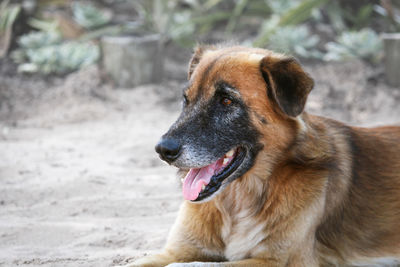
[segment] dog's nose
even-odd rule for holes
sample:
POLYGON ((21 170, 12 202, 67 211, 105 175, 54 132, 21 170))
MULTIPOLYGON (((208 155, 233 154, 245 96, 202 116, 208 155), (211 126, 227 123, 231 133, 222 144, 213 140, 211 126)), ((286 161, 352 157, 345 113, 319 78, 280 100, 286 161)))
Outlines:
POLYGON ((171 162, 175 160, 179 156, 181 149, 181 145, 176 140, 163 138, 160 141, 156 146, 155 148, 156 152, 160 155, 162 159, 170 163, 171 162))

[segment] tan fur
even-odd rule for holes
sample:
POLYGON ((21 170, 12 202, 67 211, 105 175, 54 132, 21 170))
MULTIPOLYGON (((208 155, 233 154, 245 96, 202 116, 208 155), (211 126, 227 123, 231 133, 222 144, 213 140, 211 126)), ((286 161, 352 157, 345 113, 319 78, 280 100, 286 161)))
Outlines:
MULTIPOLYGON (((223 191, 210 201, 199 204, 185 201, 180 208, 179 215, 171 232, 164 250, 161 254, 139 260, 132 266, 164 266, 174 262, 211 261, 220 262, 217 266, 342 266, 362 263, 371 265, 379 258, 400 258, 400 127, 386 127, 370 129, 351 127, 332 120, 303 113, 296 117, 286 115, 280 106, 273 75, 278 71, 274 66, 287 58, 267 50, 237 47, 228 48, 206 47, 198 49, 191 63, 189 72, 190 86, 188 93, 189 101, 206 101, 214 95, 214 82, 220 78, 239 89, 242 98, 250 110, 251 121, 262 135, 261 141, 264 148, 259 152, 255 164, 245 175, 228 185, 223 191), (260 70, 261 60, 266 60, 267 76, 272 79, 271 89, 267 87, 260 70), (267 97, 266 90, 272 90, 272 99, 267 97), (268 123, 261 123, 263 117, 268 123)), ((298 64, 290 64, 288 70, 297 77, 304 88, 312 88, 312 82, 298 64)), ((305 89, 304 95, 299 96, 304 102, 310 89, 305 89)))

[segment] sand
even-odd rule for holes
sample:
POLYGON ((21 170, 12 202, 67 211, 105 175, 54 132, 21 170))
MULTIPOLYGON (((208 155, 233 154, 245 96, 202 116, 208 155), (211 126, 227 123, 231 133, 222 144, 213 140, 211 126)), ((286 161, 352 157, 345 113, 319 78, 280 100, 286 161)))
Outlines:
MULTIPOLYGON (((178 181, 175 175, 176 169, 162 162, 154 151, 154 146, 159 138, 176 118, 180 109, 179 101, 181 81, 168 81, 160 85, 150 85, 129 89, 116 89, 102 83, 97 68, 90 68, 63 79, 42 90, 32 101, 16 100, 10 95, 9 99, 13 104, 12 108, 2 107, 0 127, 0 266, 111 266, 128 262, 147 254, 159 251, 162 247, 183 199, 178 181)), ((343 64, 310 64, 305 67, 316 78, 316 88, 311 95, 307 107, 308 111, 338 119, 357 125, 375 125, 400 122, 400 89, 387 87, 375 70, 359 62, 352 62, 343 64)), ((47 87, 45 82, 30 82, 27 78, 23 83, 3 80, 0 89, 11 90, 38 86, 47 87)))

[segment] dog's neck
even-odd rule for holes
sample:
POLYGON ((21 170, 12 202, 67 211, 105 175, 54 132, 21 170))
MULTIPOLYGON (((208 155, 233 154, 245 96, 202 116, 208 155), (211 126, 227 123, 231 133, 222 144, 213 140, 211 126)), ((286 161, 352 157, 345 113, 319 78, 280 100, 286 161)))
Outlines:
POLYGON ((336 152, 336 148, 328 133, 324 124, 315 119, 316 117, 303 113, 297 120, 298 128, 296 137, 284 153, 278 157, 273 159, 266 153, 258 155, 258 160, 262 161, 262 164, 256 164, 248 173, 229 184, 213 201, 216 207, 225 215, 234 214, 240 214, 244 216, 249 216, 256 215, 266 206, 267 201, 272 203, 272 198, 281 196, 276 195, 274 187, 278 184, 282 176, 292 168, 317 168, 319 169, 328 168, 332 158, 336 152))

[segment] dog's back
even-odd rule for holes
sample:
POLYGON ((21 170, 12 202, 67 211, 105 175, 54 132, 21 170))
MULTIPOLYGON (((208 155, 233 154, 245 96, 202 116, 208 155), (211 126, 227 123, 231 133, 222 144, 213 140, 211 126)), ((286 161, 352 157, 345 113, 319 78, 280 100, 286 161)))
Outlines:
MULTIPOLYGON (((393 257, 400 255, 400 144, 400 127, 359 128, 343 126, 343 137, 349 148, 345 154, 338 153, 339 157, 349 157, 351 163, 350 168, 349 180, 339 205, 326 212, 324 220, 316 232, 322 255, 332 259, 332 255, 336 260, 331 260, 338 263, 351 262, 355 265, 370 264, 386 264, 391 262, 393 257)), ((347 175, 342 175, 335 177, 330 177, 332 185, 347 175)))

